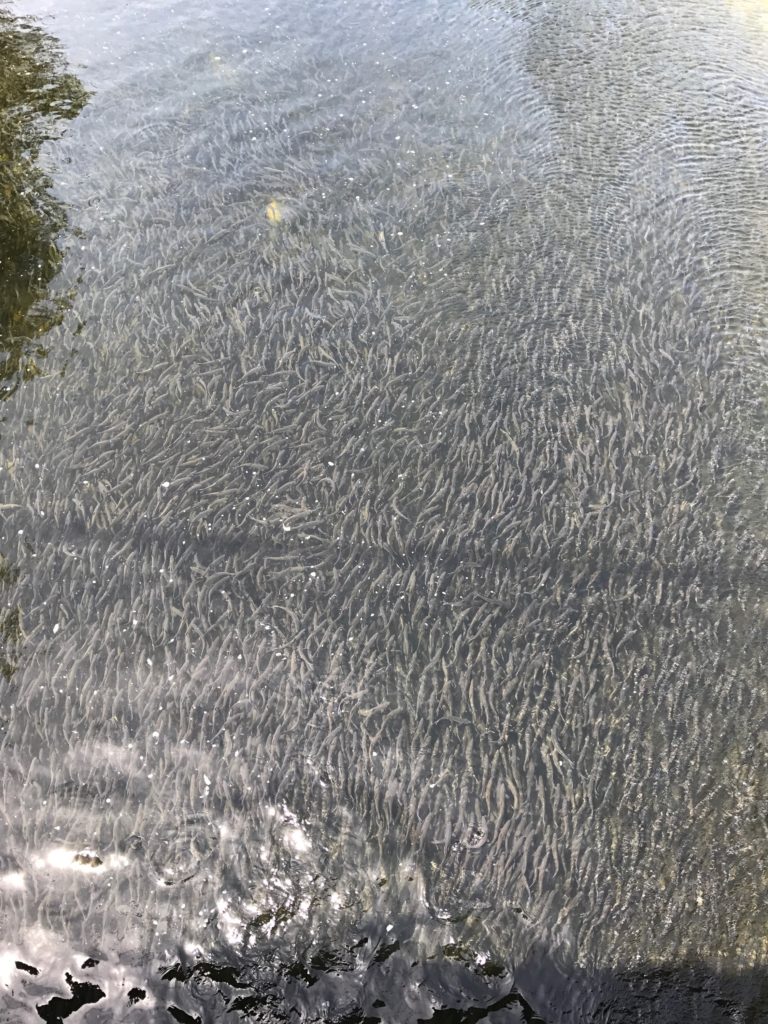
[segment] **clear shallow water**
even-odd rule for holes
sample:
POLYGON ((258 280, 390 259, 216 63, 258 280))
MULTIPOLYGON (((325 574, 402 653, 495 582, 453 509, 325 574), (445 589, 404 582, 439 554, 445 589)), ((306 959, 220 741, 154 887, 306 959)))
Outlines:
POLYGON ((730 1020, 744 1006, 759 1014, 765 955, 766 754, 765 305, 767 29, 761 5, 330 4, 253 4, 17 5, 60 41, 89 101, 42 158, 69 223, 50 290, 71 305, 2 409, 3 766, 4 978, 9 1020, 34 1019, 51 1000, 97 999, 80 1019, 168 1020, 167 1005, 204 1020, 230 1019, 427 1020, 515 1020, 730 1020))

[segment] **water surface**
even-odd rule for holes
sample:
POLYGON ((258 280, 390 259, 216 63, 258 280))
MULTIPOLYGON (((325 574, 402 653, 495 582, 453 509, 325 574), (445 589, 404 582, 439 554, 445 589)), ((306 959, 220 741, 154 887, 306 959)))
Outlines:
MULTIPOLYGON (((340 2, 22 2, 11 11, 39 26, 30 58, 67 104, 48 113, 27 96, 25 175, 42 211, 33 231, 0 241, 2 257, 38 261, 34 289, 16 261, 0 280, 2 537, 2 866, 4 1020, 152 1020, 519 1021, 731 1020, 759 1011, 766 954, 766 741, 766 305, 768 25, 761 3, 340 2)), ((0 39, 24 28, 3 20, 0 39)))

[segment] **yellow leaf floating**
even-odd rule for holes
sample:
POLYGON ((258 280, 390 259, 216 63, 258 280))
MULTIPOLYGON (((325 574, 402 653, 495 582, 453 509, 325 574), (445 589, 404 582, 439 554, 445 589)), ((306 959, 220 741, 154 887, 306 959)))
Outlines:
POLYGON ((275 200, 271 200, 266 209, 266 215, 268 220, 273 223, 279 223, 283 218, 282 209, 280 204, 275 200))

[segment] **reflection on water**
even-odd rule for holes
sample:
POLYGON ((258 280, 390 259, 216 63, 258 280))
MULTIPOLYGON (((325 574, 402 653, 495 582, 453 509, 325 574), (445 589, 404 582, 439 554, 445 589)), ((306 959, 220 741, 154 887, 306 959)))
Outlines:
MULTIPOLYGON (((81 331, 71 373, 16 390, 3 448, 3 596, 14 674, 3 684, 1 893, 5 925, 2 981, 16 1015, 117 1012, 129 1020, 221 1018, 358 1021, 534 1021, 723 1020, 761 1005, 765 961, 768 743, 764 279, 766 75, 760 46, 726 4, 449 2, 437 8, 394 1, 292 0, 254 12, 248 1, 124 4, 61 0, 54 24, 94 97, 55 149, 56 195, 76 212, 81 244, 61 264, 81 331)), ((64 344, 64 323, 45 342, 64 344)))
POLYGON ((23 381, 39 376, 47 352, 44 334, 61 321, 67 298, 51 291, 51 282, 63 261, 59 240, 67 221, 65 206, 50 193, 51 179, 38 161, 43 143, 59 134, 59 122, 77 117, 87 98, 79 79, 65 71, 58 42, 32 21, 17 18, 0 7, 0 361, 0 400, 9 398, 23 381))
POLYGON ((736 16, 742 19, 750 29, 764 35, 768 35, 768 3, 764 0, 728 0, 729 6, 736 16))

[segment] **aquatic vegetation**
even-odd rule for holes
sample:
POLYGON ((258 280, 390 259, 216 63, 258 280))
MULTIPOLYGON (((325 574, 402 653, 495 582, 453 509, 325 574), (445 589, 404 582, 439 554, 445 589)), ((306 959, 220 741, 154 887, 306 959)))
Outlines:
MULTIPOLYGON (((22 612, 18 605, 3 602, 0 612, 0 672, 8 681, 14 672, 20 642, 23 638, 22 619, 22 612)), ((0 552, 0 595, 7 594, 18 581, 18 569, 13 565, 0 552)))
POLYGON ((61 264, 60 236, 67 223, 66 208, 51 193, 51 180, 40 161, 41 146, 60 132, 60 122, 77 117, 88 96, 78 79, 65 71, 59 44, 33 21, 18 18, 0 7, 0 360, 0 399, 10 397, 23 381, 39 376, 47 351, 43 336, 61 320, 68 296, 52 293, 49 287, 61 264))

